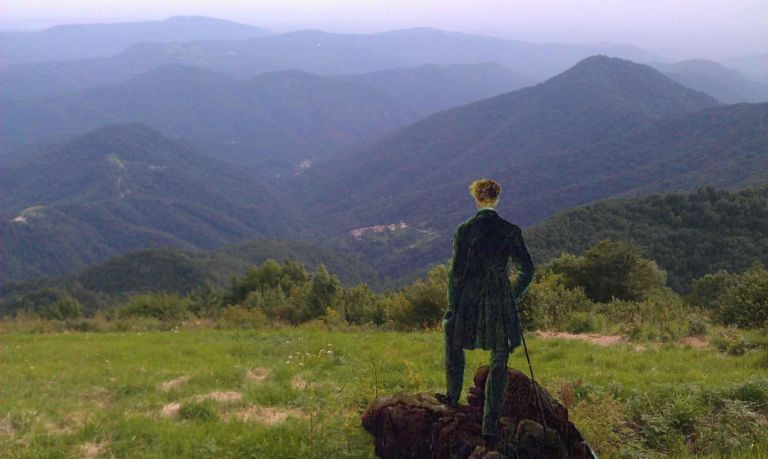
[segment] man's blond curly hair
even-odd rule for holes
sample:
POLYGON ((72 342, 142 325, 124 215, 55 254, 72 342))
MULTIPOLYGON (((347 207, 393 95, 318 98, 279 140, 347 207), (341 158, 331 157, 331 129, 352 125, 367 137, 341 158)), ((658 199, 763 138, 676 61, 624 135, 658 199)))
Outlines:
POLYGON ((493 180, 485 178, 472 182, 469 188, 471 194, 477 202, 486 204, 493 204, 498 200, 501 192, 501 186, 493 180))

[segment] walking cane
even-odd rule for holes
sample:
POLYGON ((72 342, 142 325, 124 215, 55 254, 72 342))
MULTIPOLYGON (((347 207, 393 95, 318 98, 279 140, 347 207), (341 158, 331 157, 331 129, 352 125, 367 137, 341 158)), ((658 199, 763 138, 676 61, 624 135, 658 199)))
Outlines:
POLYGON ((516 306, 515 310, 517 314, 520 327, 522 341, 533 385, 534 391, 536 395, 536 400, 539 412, 544 430, 545 437, 546 437, 548 429, 541 402, 539 391, 536 383, 529 353, 524 335, 523 324, 516 306))
MULTIPOLYGON (((530 357, 524 335, 523 324, 516 306, 515 310, 519 321, 522 341, 533 384, 533 387, 536 394, 536 400, 544 431, 544 437, 547 438, 547 429, 548 429, 542 406, 538 389, 535 380, 530 357)), ((589 444, 584 440, 583 445, 587 448, 587 452, 590 458, 597 459, 597 455, 589 444)), ((538 441, 537 443, 537 451, 538 449, 538 441)))

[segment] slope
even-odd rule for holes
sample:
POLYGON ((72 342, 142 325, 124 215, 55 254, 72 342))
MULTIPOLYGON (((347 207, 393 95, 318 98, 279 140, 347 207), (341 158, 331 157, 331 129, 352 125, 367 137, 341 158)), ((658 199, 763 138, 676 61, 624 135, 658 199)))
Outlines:
POLYGON ((688 193, 656 193, 641 197, 608 199, 561 212, 526 231, 526 243, 539 264, 566 252, 578 254, 602 238, 635 242, 647 256, 655 260, 668 274, 668 285, 679 291, 685 291, 693 279, 720 269, 738 273, 747 269, 755 261, 768 262, 768 187, 760 186, 736 191, 719 190, 709 187, 688 193))
POLYGON ((536 223, 564 206, 584 203, 587 197, 573 196, 569 205, 556 202, 537 203, 537 197, 599 175, 588 168, 600 166, 601 157, 593 159, 589 147, 649 126, 666 116, 686 113, 718 105, 714 99, 672 81, 650 67, 614 58, 597 56, 582 61, 571 69, 541 84, 436 114, 389 135, 373 145, 317 164, 290 182, 288 186, 301 188, 307 196, 304 208, 309 215, 336 231, 373 225, 404 221, 415 228, 450 233, 457 222, 468 217, 472 204, 466 188, 472 179, 489 176, 499 180, 505 188, 500 209, 521 225, 536 223), (560 166, 567 159, 583 166, 579 174, 560 166))
POLYGON ((281 164, 284 170, 289 170, 305 159, 316 159, 324 154, 369 137, 378 135, 416 120, 418 116, 415 110, 374 89, 356 83, 320 77, 297 71, 271 73, 245 80, 240 80, 198 68, 173 65, 161 67, 122 84, 32 100, 8 100, 5 104, 5 137, 3 141, 6 151, 37 140, 76 134, 107 124, 134 122, 145 123, 168 134, 195 140, 220 156, 252 164, 281 164))
POLYGON ((53 151, 4 170, 2 201, 0 205, 3 263, 0 281, 20 280, 68 273, 112 256, 139 249, 166 245, 188 249, 211 248, 230 242, 261 236, 272 237, 303 234, 297 215, 288 200, 265 187, 244 170, 205 156, 192 147, 171 140, 144 125, 120 125, 102 128, 71 140, 53 151))
POLYGON ((688 60, 672 64, 654 63, 653 66, 663 72, 670 78, 686 86, 706 93, 725 103, 752 102, 763 102, 768 101, 768 85, 751 80, 745 77, 738 72, 713 61, 699 60, 688 60))

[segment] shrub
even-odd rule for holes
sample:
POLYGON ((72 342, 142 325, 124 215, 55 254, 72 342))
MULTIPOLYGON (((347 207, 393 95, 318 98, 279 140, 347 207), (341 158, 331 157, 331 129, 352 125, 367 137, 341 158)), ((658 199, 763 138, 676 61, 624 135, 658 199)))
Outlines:
POLYGON ((643 257, 638 248, 632 244, 607 240, 602 240, 590 248, 580 257, 566 254, 550 262, 550 269, 555 273, 562 274, 565 285, 570 288, 581 286, 589 299, 598 302, 608 302, 614 298, 626 300, 641 300, 650 292, 664 287, 666 283, 666 273, 658 268, 655 261, 643 257))
POLYGON ((694 446, 694 450, 698 452, 721 455, 722 454, 732 454, 737 451, 748 449, 765 438, 765 432, 768 427, 765 418, 755 411, 749 403, 738 400, 724 400, 721 406, 712 409, 708 415, 700 420, 700 426, 698 434, 698 440, 694 446))
POLYGON ((691 285, 691 291, 687 297, 688 302, 692 305, 713 312, 717 312, 719 308, 720 297, 731 287, 735 284, 739 276, 722 270, 715 273, 705 275, 693 281, 691 285))
POLYGON ((768 270, 757 264, 749 271, 738 277, 734 284, 725 291, 720 297, 720 308, 718 312, 719 320, 725 324, 748 328, 768 326, 768 270))
POLYGON ((116 309, 117 318, 130 318, 137 317, 154 318, 163 321, 177 321, 185 319, 189 316, 189 309, 190 301, 174 293, 169 293, 162 292, 158 293, 150 293, 138 295, 131 297, 122 305, 116 309))
POLYGON ((703 336, 707 334, 708 324, 707 318, 698 314, 690 314, 688 317, 687 329, 688 331, 687 336, 703 336))
POLYGON ((440 323, 447 308, 447 284, 448 271, 446 265, 439 265, 429 271, 426 279, 419 279, 399 292, 392 295, 386 300, 389 304, 390 313, 393 320, 401 327, 408 328, 433 327, 440 323))
POLYGON ((264 312, 260 309, 250 309, 246 307, 238 305, 225 307, 220 316, 220 324, 230 327, 235 327, 247 329, 248 328, 258 329, 263 327, 268 323, 268 318, 264 312))
POLYGON ((344 319, 351 324, 361 324, 372 323, 378 325, 385 323, 388 318, 388 312, 383 298, 370 290, 366 284, 361 284, 350 288, 342 288, 339 292, 336 302, 337 308, 341 313, 344 319))
POLYGON ((588 312, 594 310, 594 305, 585 294, 583 288, 579 287, 571 289, 566 287, 560 283, 560 276, 550 274, 539 277, 532 283, 526 294, 518 305, 520 315, 526 329, 561 329, 565 328, 570 316, 575 312, 588 312))
POLYGON ((585 398, 575 403, 573 407, 569 409, 569 415, 589 444, 593 447, 600 457, 618 457, 629 451, 640 449, 639 435, 631 428, 626 415, 626 409, 622 403, 607 393, 589 393, 585 398))
POLYGON ((565 330, 571 333, 585 333, 597 331, 598 329, 595 318, 593 314, 586 312, 573 312, 566 323, 565 330))

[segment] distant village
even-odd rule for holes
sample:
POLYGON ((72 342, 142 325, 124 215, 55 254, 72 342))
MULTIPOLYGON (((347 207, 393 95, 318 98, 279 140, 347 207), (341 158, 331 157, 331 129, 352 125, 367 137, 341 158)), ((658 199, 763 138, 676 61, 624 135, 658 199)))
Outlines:
POLYGON ((386 225, 378 225, 366 227, 356 228, 351 230, 350 232, 355 239, 360 239, 366 232, 381 233, 387 231, 393 232, 399 229, 404 229, 408 227, 408 226, 403 220, 398 223, 394 223, 386 225))

